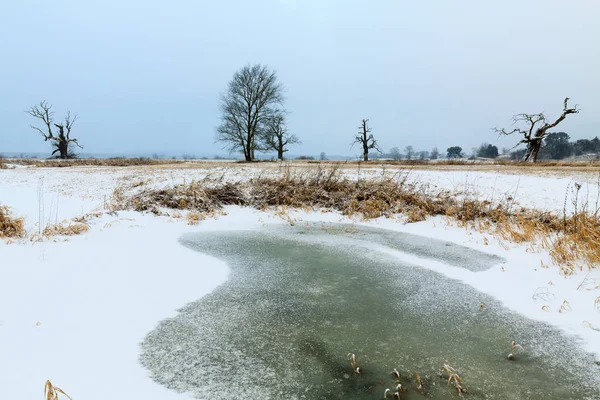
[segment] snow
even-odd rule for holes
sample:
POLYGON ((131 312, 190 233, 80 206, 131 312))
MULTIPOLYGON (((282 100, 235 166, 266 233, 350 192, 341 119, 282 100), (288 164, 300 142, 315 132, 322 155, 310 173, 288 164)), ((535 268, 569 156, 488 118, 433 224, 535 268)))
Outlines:
POLYGON ((228 268, 222 263, 191 251, 178 244, 177 239, 185 228, 175 224, 169 224, 149 216, 130 216, 123 212, 119 218, 104 218, 96 221, 90 234, 64 242, 48 242, 19 245, 0 245, 3 262, 0 271, 1 290, 0 295, 0 373, 11 398, 38 398, 44 381, 48 378, 74 398, 150 398, 173 399, 179 396, 153 383, 138 363, 138 344, 159 320, 172 316, 177 308, 209 292, 226 280, 228 268))
MULTIPOLYGON (((401 220, 381 219, 368 222, 348 219, 334 213, 288 211, 285 220, 274 213, 227 206, 225 216, 203 221, 197 226, 186 225, 183 221, 132 212, 122 212, 93 219, 90 231, 82 236, 35 242, 0 243, 0 378, 6 398, 39 398, 45 380, 49 379, 75 399, 133 398, 156 399, 189 398, 155 384, 138 362, 139 343, 162 319, 174 316, 178 308, 208 293, 226 280, 229 270, 223 262, 194 252, 180 245, 176 240, 185 233, 206 230, 255 229, 267 223, 287 223, 291 221, 346 222, 417 234, 448 241, 503 257, 506 263, 486 271, 476 272, 390 250, 384 250, 467 284, 500 300, 505 306, 530 318, 550 323, 573 335, 583 348, 600 358, 600 332, 591 329, 589 324, 600 328, 600 312, 593 307, 600 290, 577 289, 586 277, 586 271, 570 276, 561 276, 546 251, 531 251, 528 246, 500 242, 489 235, 455 226, 440 216, 415 224, 403 224, 401 220), (546 300, 531 298, 537 290, 552 293, 546 300)), ((222 176, 229 181, 244 180, 260 175, 281 173, 281 167, 214 166, 207 168, 22 168, 0 171, 0 203, 10 206, 16 215, 25 217, 27 229, 33 233, 42 225, 105 209, 106 200, 118 185, 143 179, 153 186, 169 185, 207 176, 222 176)), ((410 179, 438 188, 465 192, 472 196, 497 199, 510 194, 524 205, 561 212, 565 201, 565 194, 575 182, 582 183, 589 202, 593 203, 598 187, 595 173, 531 175, 509 171, 439 170, 410 170, 410 179)), ((393 173, 376 168, 360 171, 360 178, 393 173)), ((600 273, 596 270, 587 276, 588 281, 600 286, 600 273)), ((358 176, 355 170, 346 170, 347 176, 358 176)))

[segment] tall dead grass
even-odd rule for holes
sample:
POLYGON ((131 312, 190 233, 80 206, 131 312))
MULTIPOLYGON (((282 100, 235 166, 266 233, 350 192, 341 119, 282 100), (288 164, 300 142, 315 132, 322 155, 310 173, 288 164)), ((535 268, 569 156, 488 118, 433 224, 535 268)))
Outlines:
MULTIPOLYGON (((246 182, 233 183, 207 179, 160 189, 144 189, 128 195, 128 188, 118 188, 113 195, 113 209, 130 209, 162 215, 164 209, 188 210, 203 213, 213 212, 226 205, 250 206, 260 209, 272 207, 293 208, 315 208, 336 211, 348 216, 359 216, 366 219, 404 215, 408 222, 424 221, 427 217, 442 215, 459 224, 487 231, 506 241, 521 243, 530 242, 532 247, 548 249, 554 261, 563 267, 562 272, 566 274, 574 273, 583 264, 590 268, 600 265, 600 212, 586 206, 578 208, 571 216, 562 216, 537 210, 516 207, 511 203, 493 203, 489 201, 458 196, 451 192, 432 192, 426 186, 408 182, 408 172, 399 172, 395 176, 354 180, 345 176, 337 166, 327 168, 319 167, 303 170, 284 170, 281 176, 258 177, 246 182)), ((189 223, 200 222, 197 217, 189 223)))
POLYGON ((26 236, 25 226, 25 222, 24 218, 18 218, 13 216, 11 211, 9 207, 7 206, 0 205, 0 238, 21 238, 26 236))
POLYGON ((213 181, 208 177, 201 181, 193 181, 188 184, 179 184, 165 189, 144 189, 130 196, 126 195, 127 188, 119 187, 113 192, 110 207, 114 210, 130 209, 142 212, 148 211, 158 215, 163 215, 161 208, 188 210, 207 213, 215 211, 226 205, 247 205, 247 200, 239 185, 220 181, 213 181))

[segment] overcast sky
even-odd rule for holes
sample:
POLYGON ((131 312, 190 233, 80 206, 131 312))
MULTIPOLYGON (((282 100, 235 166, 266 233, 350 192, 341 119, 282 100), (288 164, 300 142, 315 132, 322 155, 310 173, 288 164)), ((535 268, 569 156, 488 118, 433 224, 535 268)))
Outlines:
POLYGON ((93 1, 5 0, 0 3, 0 151, 46 151, 50 147, 28 126, 35 121, 23 111, 44 98, 53 104, 58 118, 68 109, 80 115, 73 131, 88 152, 174 152, 226 154, 214 140, 219 119, 218 98, 235 71, 249 63, 263 63, 275 69, 286 90, 290 130, 301 138, 303 144, 289 151, 294 154, 359 154, 359 148, 349 149, 361 118, 369 118, 374 134, 383 149, 411 145, 419 150, 459 145, 468 150, 484 141, 506 148, 517 142, 519 138, 499 139, 490 128, 510 125, 510 116, 520 112, 546 112, 552 119, 560 114, 564 97, 568 96, 583 109, 579 115, 571 115, 558 127, 576 139, 600 135, 600 4, 597 0, 411 1, 290 0, 190 1, 113 0, 93 1))

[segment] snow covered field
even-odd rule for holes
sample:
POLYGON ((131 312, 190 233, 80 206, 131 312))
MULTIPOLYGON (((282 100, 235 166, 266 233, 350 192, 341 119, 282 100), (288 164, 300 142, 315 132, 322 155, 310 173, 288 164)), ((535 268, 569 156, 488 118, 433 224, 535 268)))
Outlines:
MULTIPOLYGON (((594 303, 600 292, 600 271, 583 272, 567 277, 561 276, 545 251, 531 251, 530 246, 500 242, 489 235, 450 225, 442 216, 413 224, 403 224, 400 219, 352 220, 333 213, 289 211, 284 219, 272 212, 227 206, 225 215, 190 226, 180 219, 133 212, 106 213, 108 200, 116 187, 141 181, 157 188, 211 176, 234 182, 254 177, 284 173, 287 167, 274 164, 259 165, 163 166, 120 168, 107 167, 23 168, 0 170, 0 203, 11 207, 15 215, 25 217, 27 230, 33 234, 45 225, 95 212, 103 215, 90 221, 91 231, 79 236, 34 242, 26 240, 10 243, 0 242, 0 378, 6 398, 39 398, 44 382, 49 379, 75 399, 133 398, 154 399, 186 398, 154 383, 138 363, 139 343, 160 320, 175 315, 177 309, 209 292, 227 279, 228 267, 216 259, 193 252, 176 242, 183 233, 213 230, 253 229, 268 223, 289 223, 290 218, 295 221, 346 222, 410 233, 449 241, 503 257, 507 262, 491 270, 475 272, 405 255, 406 259, 463 282, 500 300, 505 306, 530 318, 547 322, 562 328, 600 361, 600 323, 600 311, 594 303)), ((599 191, 597 171, 545 171, 543 175, 530 171, 500 167, 495 170, 465 169, 406 169, 409 180, 430 185, 431 190, 450 190, 460 194, 500 201, 512 196, 520 205, 561 213, 564 207, 573 209, 572 192, 575 182, 582 185, 578 202, 596 203, 599 191)), ((343 173, 357 179, 396 173, 396 169, 379 167, 371 169, 348 168, 343 173)))

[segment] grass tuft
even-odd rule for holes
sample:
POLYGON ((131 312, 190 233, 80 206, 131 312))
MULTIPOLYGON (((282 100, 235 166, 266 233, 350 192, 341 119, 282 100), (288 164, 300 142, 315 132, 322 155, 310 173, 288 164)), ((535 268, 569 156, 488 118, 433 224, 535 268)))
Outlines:
POLYGON ((13 216, 8 206, 0 205, 0 238, 21 238, 26 236, 26 232, 24 228, 25 224, 24 218, 17 218, 13 216))
POLYGON ((33 242, 41 241, 45 238, 51 238, 55 236, 73 236, 82 234, 87 232, 90 228, 84 217, 81 217, 76 219, 71 222, 65 221, 55 224, 50 224, 45 227, 41 233, 36 233, 31 236, 30 239, 33 242))

